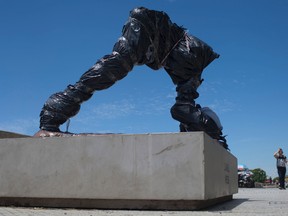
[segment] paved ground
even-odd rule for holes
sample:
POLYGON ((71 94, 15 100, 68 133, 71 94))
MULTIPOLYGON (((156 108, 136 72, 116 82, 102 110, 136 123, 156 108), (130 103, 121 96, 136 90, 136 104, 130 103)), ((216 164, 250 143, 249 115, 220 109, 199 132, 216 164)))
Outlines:
POLYGON ((276 188, 265 188, 267 189, 260 188, 254 189, 239 189, 239 193, 234 195, 234 200, 200 211, 132 211, 90 210, 68 209, 54 209, 32 208, 1 207, 0 208, 0 216, 201 216, 212 216, 216 215, 227 216, 273 216, 288 216, 288 190, 280 190, 276 188))

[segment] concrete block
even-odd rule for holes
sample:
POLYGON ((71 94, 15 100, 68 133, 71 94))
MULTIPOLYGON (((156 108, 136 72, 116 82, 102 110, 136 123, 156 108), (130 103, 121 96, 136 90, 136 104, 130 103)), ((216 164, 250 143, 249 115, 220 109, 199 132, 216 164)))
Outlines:
POLYGON ((198 209, 225 200, 232 199, 232 195, 238 192, 237 173, 237 159, 229 152, 203 132, 191 132, 187 133, 137 134, 119 134, 79 136, 71 137, 31 138, 20 138, 0 139, 0 205, 94 208, 131 209, 198 209))

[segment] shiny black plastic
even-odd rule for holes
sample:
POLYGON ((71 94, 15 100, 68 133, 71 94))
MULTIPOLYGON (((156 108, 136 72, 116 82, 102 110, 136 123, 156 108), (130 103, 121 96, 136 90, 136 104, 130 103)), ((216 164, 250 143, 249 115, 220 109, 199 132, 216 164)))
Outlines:
POLYGON ((209 132, 212 137, 218 139, 222 129, 208 126, 204 124, 212 125, 213 120, 203 121, 203 115, 200 109, 196 108, 194 100, 199 96, 197 89, 203 81, 201 75, 204 68, 211 63, 214 59, 220 56, 213 51, 211 47, 199 39, 191 35, 188 35, 184 28, 172 23, 168 15, 164 12, 152 10, 142 7, 131 10, 129 18, 122 30, 122 35, 113 47, 112 53, 101 58, 87 71, 81 76, 79 81, 75 85, 70 85, 63 91, 51 95, 44 105, 40 114, 40 129, 50 131, 59 131, 59 126, 78 113, 81 103, 89 99, 95 91, 106 89, 113 85, 117 81, 123 79, 133 68, 134 65, 146 65, 155 70, 164 68, 171 78, 176 87, 177 94, 176 103, 171 109, 172 117, 180 122, 180 128, 186 128, 180 131, 208 130, 214 130, 214 133, 209 132))

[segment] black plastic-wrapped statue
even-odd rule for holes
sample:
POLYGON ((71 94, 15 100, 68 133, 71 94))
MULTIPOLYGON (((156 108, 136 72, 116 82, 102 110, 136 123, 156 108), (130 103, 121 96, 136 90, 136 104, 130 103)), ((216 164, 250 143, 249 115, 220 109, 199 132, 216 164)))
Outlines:
POLYGON ((188 35, 185 29, 172 22, 167 14, 163 12, 148 9, 143 7, 132 9, 128 20, 124 26, 122 31, 122 35, 114 45, 112 53, 103 57, 99 60, 86 72, 81 76, 80 80, 73 85, 69 85, 63 92, 59 92, 51 95, 44 105, 40 114, 40 130, 50 132, 60 132, 59 126, 64 123, 71 117, 77 114, 80 109, 80 104, 90 98, 95 91, 109 88, 117 81, 123 78, 133 69, 134 65, 146 65, 155 70, 162 68, 168 73, 176 87, 177 95, 175 104, 171 109, 171 114, 174 119, 180 122, 180 132, 193 131, 204 131, 213 138, 218 140, 227 148, 226 140, 222 134, 222 126, 208 112, 203 112, 201 107, 195 103, 195 99, 199 96, 197 89, 201 84, 203 80, 201 76, 203 69, 215 59, 219 57, 210 46, 192 35, 188 35))

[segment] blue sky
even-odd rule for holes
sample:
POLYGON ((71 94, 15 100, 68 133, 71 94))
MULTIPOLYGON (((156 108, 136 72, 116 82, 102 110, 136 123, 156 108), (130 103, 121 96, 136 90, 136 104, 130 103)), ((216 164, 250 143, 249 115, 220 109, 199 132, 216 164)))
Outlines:
MULTIPOLYGON (((107 0, 103 1, 85 0, 81 1, 59 0, 12 0, 8 1, 0 0, 0 70, 1 74, 0 85, 1 92, 0 121, 0 129, 31 135, 38 131, 40 111, 44 103, 51 94, 63 90, 69 84, 74 84, 87 69, 103 56, 110 53, 114 44, 121 35, 122 26, 126 22, 130 10, 138 6, 142 6, 167 12, 172 21, 187 28, 190 34, 197 36, 209 44, 221 56, 207 67, 203 73, 204 82, 199 89, 200 96, 196 101, 203 106, 209 106, 219 115, 232 153, 238 158, 238 162, 245 164, 250 168, 263 168, 269 176, 277 176, 273 154, 279 146, 288 152, 287 126, 288 54, 288 0, 273 1, 267 0, 235 0, 231 1, 217 0, 161 0, 157 1, 123 0, 107 0)), ((136 67, 126 77, 107 90, 96 92, 88 102, 84 103, 78 115, 71 119, 69 131, 74 132, 151 133, 178 132, 178 122, 170 117, 170 108, 174 103, 175 87, 164 70, 153 71, 146 66, 136 67)), ((61 130, 65 130, 64 124, 61 130)))

